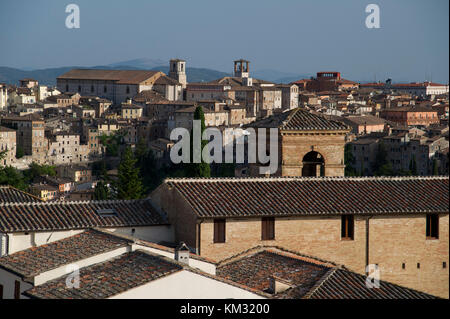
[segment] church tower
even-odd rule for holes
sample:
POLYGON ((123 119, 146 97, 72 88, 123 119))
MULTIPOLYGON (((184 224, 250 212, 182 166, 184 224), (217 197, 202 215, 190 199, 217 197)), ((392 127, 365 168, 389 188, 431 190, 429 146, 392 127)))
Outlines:
POLYGON ((171 59, 170 62, 170 68, 169 77, 170 77, 176 80, 181 84, 183 88, 186 88, 187 81, 186 72, 186 62, 185 60, 177 59, 171 59))

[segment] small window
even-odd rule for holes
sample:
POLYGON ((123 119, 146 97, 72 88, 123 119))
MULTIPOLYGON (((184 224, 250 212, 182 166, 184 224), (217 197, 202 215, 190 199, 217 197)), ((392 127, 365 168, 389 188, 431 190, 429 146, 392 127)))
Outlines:
POLYGON ((445 270, 446 266, 446 262, 443 262, 443 267, 445 270))
POLYGON ((3 299, 3 285, 0 285, 0 300, 3 299))
POLYGON ((108 87, 104 86, 104 93, 107 93, 107 88, 108 87))
POLYGON ((275 219, 271 217, 267 218, 262 218, 262 224, 261 240, 274 240, 275 238, 275 226, 274 228, 275 223, 275 219))
POLYGON ((420 269, 420 263, 417 263, 417 269, 420 269))
POLYGON ((214 243, 224 243, 225 241, 225 229, 226 231, 225 224, 226 223, 225 219, 218 219, 214 220, 214 243))
POLYGON ((353 240, 354 238, 354 216, 352 215, 343 215, 341 218, 341 238, 344 239, 348 239, 353 240))
POLYGON ((14 299, 20 299, 20 281, 16 280, 15 282, 14 295, 14 299))
POLYGON ((402 263, 402 269, 405 269, 406 267, 405 263, 402 263))
POLYGON ((93 94, 94 90, 94 86, 91 86, 91 91, 93 94))
POLYGON ((438 239, 439 231, 438 233, 439 225, 439 215, 435 214, 428 214, 426 217, 426 238, 429 239, 438 239))

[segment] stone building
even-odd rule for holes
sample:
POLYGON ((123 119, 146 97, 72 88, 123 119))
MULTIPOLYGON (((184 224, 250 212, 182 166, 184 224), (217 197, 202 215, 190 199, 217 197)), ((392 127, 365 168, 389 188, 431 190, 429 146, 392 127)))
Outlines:
POLYGON ((65 73, 57 78, 57 88, 62 92, 76 92, 82 95, 92 95, 108 99, 117 104, 123 102, 144 90, 150 90, 157 79, 165 74, 158 71, 130 70, 108 70, 86 69, 74 69, 65 73))
POLYGON ((437 110, 429 108, 423 107, 419 107, 409 106, 407 107, 393 108, 382 110, 379 116, 389 121, 395 122, 407 126, 411 125, 420 126, 428 126, 434 124, 439 124, 439 119, 438 115, 437 110))
POLYGON ((281 178, 179 179, 168 179, 151 194, 152 201, 168 214, 168 218, 175 230, 175 241, 183 241, 199 255, 217 260, 223 260, 253 247, 267 245, 280 247, 345 265, 349 269, 365 275, 367 265, 378 265, 381 279, 445 298, 449 297, 449 191, 449 181, 448 177, 398 177, 358 178, 339 177, 317 178, 285 177, 281 178))
POLYGON ((53 165, 57 165, 77 163, 84 162, 89 160, 89 153, 90 149, 88 145, 84 145, 80 143, 80 135, 78 134, 66 132, 57 132, 59 133, 52 134, 48 136, 48 140, 49 144, 48 152, 47 163, 53 165))
POLYGON ((171 59, 170 62, 170 67, 169 77, 175 80, 182 86, 182 89, 185 89, 187 84, 186 67, 186 62, 185 60, 177 59, 171 59))
POLYGON ((6 109, 8 105, 8 90, 6 84, 0 83, 0 111, 6 110, 6 109))
POLYGON ((24 152, 25 155, 31 155, 34 161, 41 164, 45 162, 45 159, 48 148, 48 142, 45 136, 44 120, 36 114, 32 114, 19 117, 17 116, 6 116, 1 119, 1 125, 16 130, 17 148, 21 148, 24 152))
MULTIPOLYGON (((279 169, 276 175, 287 176, 344 176, 344 157, 345 137, 350 132, 350 128, 341 122, 326 119, 325 117, 298 108, 293 110, 274 115, 267 118, 250 124, 247 127, 255 129, 256 133, 258 128, 265 128, 267 137, 270 135, 267 129, 274 128, 278 129, 278 144, 279 169)), ((250 175, 254 176, 259 174, 256 169, 258 165, 250 166, 250 175)))
POLYGON ((294 109, 298 107, 299 99, 299 89, 297 85, 295 84, 280 84, 276 86, 278 87, 277 88, 281 89, 282 97, 282 104, 281 106, 283 110, 289 110, 294 109))
POLYGON ((0 166, 9 166, 13 164, 16 160, 16 131, 7 127, 0 126, 0 152, 6 151, 4 158, 0 160, 0 166))

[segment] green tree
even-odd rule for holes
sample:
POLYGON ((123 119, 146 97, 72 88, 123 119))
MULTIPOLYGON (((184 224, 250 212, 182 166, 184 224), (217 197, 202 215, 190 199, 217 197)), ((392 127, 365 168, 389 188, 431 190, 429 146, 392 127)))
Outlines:
POLYGON ((97 200, 105 200, 110 199, 110 194, 108 186, 102 181, 101 181, 97 183, 97 184, 94 191, 94 199, 97 200))
POLYGON ((23 157, 24 156, 24 152, 22 148, 23 147, 18 146, 16 149, 16 158, 19 159, 23 157))
POLYGON ((22 173, 18 170, 10 166, 0 168, 0 185, 9 185, 17 188, 23 190, 27 190, 29 184, 24 177, 22 173))
POLYGON ((31 163, 28 169, 24 171, 24 175, 27 180, 31 183, 36 177, 49 175, 47 176, 56 176, 56 171, 55 166, 45 165, 40 165, 34 162, 32 163, 31 163))
POLYGON ((141 198, 143 190, 143 186, 139 174, 139 169, 136 165, 137 160, 136 160, 130 147, 127 147, 122 155, 121 161, 119 165, 118 172, 118 179, 116 187, 117 189, 117 199, 136 199, 141 198))
MULTIPOLYGON (((193 163, 193 148, 194 142, 193 132, 191 132, 191 161, 187 166, 187 170, 186 175, 190 177, 211 177, 211 172, 210 165, 204 161, 203 156, 201 156, 201 163, 193 163)), ((201 120, 201 131, 200 135, 202 136, 206 128, 204 114, 202 106, 198 106, 194 113, 194 120, 201 120)), ((208 143, 208 141, 202 139, 200 145, 201 143, 201 152, 208 143)))

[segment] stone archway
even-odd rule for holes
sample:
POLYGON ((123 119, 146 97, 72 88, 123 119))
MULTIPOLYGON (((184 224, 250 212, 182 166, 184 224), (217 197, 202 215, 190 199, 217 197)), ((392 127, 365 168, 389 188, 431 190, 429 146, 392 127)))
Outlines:
POLYGON ((302 175, 303 176, 324 176, 325 174, 324 167, 325 163, 324 158, 321 154, 315 151, 311 151, 304 155, 302 162, 303 162, 302 175))

